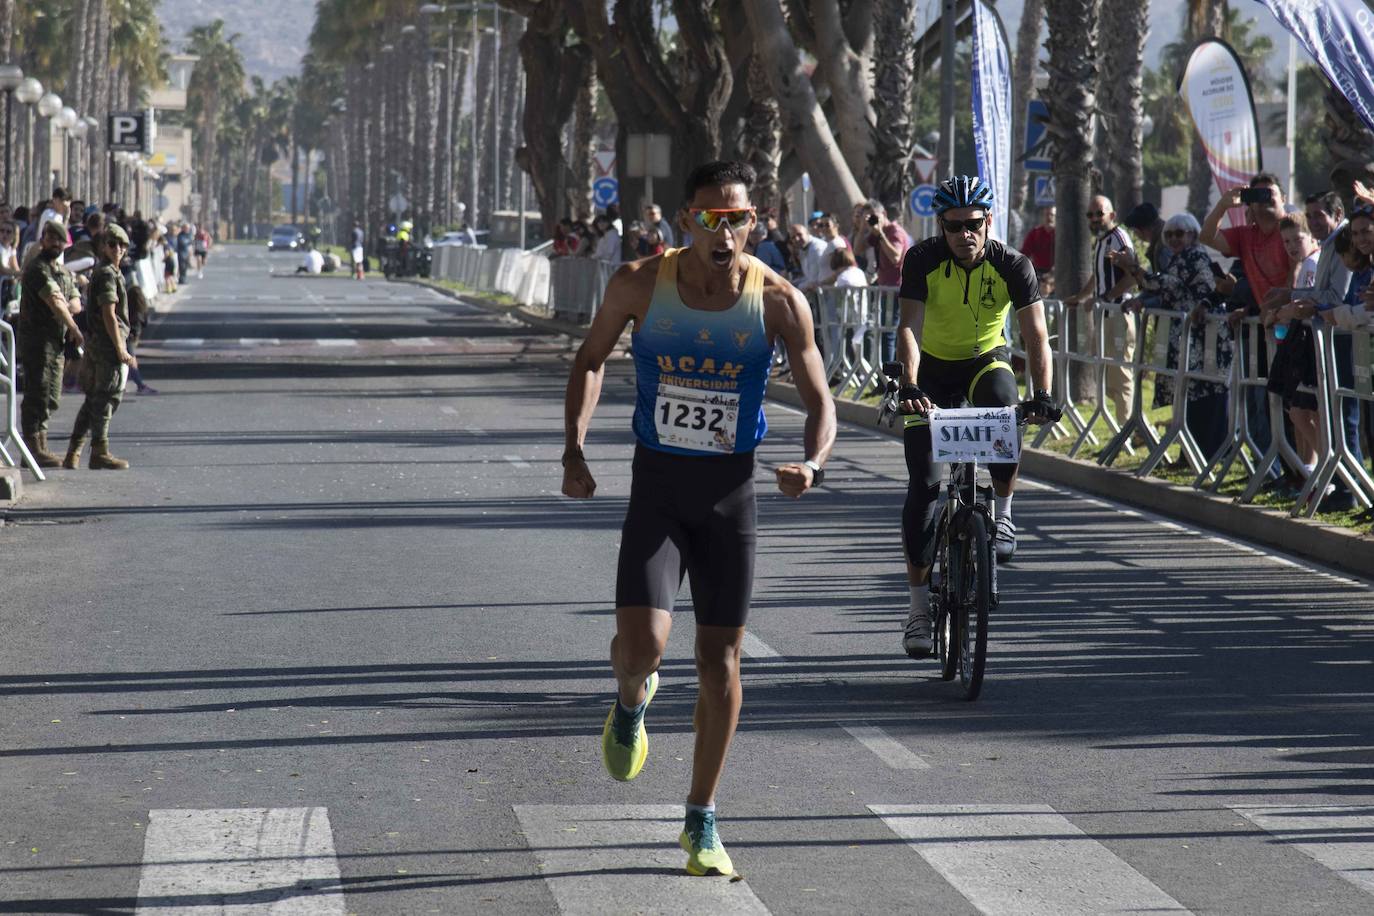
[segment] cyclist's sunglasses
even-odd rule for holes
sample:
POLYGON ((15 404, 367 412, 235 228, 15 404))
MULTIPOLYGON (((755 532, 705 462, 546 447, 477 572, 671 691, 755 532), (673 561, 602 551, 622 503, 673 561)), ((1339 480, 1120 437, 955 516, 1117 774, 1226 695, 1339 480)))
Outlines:
POLYGON ((696 224, 709 232, 715 232, 723 225, 732 231, 745 227, 755 217, 755 208, 710 209, 689 208, 688 213, 696 224))
POLYGON ((985 217, 981 218, 972 218, 964 220, 954 220, 941 218, 940 222, 945 231, 952 234, 958 234, 967 231, 975 234, 979 232, 986 221, 985 217))

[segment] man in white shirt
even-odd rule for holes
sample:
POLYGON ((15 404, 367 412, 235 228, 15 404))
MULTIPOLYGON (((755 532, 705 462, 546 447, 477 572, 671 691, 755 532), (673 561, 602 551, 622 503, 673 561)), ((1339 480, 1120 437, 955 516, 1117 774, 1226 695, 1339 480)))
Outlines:
POLYGON ((801 281, 798 285, 804 292, 816 288, 831 272, 824 257, 828 245, 825 241, 812 235, 805 225, 798 223, 791 226, 789 232, 789 241, 801 270, 801 281))
MULTIPOLYGON (((1091 229, 1096 237, 1093 264, 1093 280, 1077 294, 1065 299, 1066 304, 1090 307, 1095 300, 1116 304, 1122 303, 1134 283, 1131 273, 1116 266, 1111 259, 1115 252, 1129 252, 1134 256, 1134 246, 1127 232, 1116 224, 1116 214, 1111 200, 1102 194, 1093 197, 1086 215, 1091 229)), ((1122 313, 1108 315, 1106 322, 1106 350, 1108 355, 1128 362, 1133 359, 1136 343, 1136 324, 1122 313)), ((1114 404, 1118 421, 1124 421, 1131 412, 1134 390, 1134 376, 1130 367, 1106 367, 1107 393, 1114 404)))

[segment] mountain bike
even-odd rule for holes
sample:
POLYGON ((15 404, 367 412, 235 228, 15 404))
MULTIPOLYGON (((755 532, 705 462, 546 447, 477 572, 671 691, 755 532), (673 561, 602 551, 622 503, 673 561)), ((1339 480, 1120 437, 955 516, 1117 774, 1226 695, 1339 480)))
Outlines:
MULTIPOLYGON (((942 681, 958 678, 965 699, 976 700, 981 691, 986 664, 989 617, 999 601, 993 530, 993 490, 990 484, 978 480, 979 462, 975 461, 948 462, 944 502, 937 518, 934 560, 930 575, 933 656, 939 661, 942 681)), ((884 365, 884 374, 889 379, 880 409, 879 422, 892 425, 900 414, 898 394, 902 379, 901 364, 884 365)), ((1014 416, 1015 432, 1019 436, 1033 402, 1025 401, 1012 408, 989 409, 989 415, 1014 416)))

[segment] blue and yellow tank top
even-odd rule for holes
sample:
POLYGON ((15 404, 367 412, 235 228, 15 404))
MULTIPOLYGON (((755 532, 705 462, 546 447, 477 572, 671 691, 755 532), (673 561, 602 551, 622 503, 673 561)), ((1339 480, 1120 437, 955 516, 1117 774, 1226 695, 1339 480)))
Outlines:
POLYGON ((641 443, 656 450, 687 455, 744 453, 754 450, 764 437, 767 427, 762 406, 773 349, 765 331, 763 301, 764 272, 760 262, 750 257, 742 293, 731 308, 721 311, 692 310, 682 302, 677 289, 677 259, 683 249, 668 249, 662 257, 650 306, 643 322, 633 331, 632 342, 637 378, 637 397, 632 429, 641 443))

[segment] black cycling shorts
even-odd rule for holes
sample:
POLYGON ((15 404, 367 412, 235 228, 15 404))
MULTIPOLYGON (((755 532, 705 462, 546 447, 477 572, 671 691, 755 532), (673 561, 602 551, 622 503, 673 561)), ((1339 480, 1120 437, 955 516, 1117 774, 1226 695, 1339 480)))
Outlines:
MULTIPOLYGON (((956 361, 942 360, 922 353, 918 374, 918 385, 938 408, 1013 406, 1020 400, 1016 378, 1010 366, 1010 354, 1006 348, 996 348, 973 359, 956 361)), ((903 511, 903 537, 908 559, 917 567, 931 566, 934 550, 934 524, 939 492, 941 465, 933 460, 929 421, 912 417, 904 432, 904 451, 909 475, 908 492, 903 511)), ((1014 477, 1018 464, 988 464, 988 471, 994 480, 1008 482, 1014 477)))
POLYGON ((724 455, 687 456, 658 451, 640 444, 633 459, 630 501, 622 531, 616 586, 616 607, 646 606, 672 611, 684 574, 689 575, 696 622, 706 626, 743 627, 752 593, 757 531, 753 452, 724 455))

